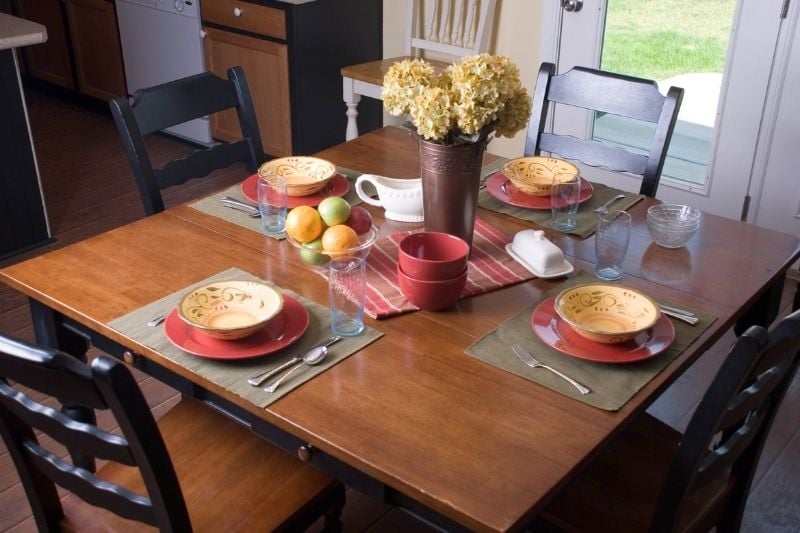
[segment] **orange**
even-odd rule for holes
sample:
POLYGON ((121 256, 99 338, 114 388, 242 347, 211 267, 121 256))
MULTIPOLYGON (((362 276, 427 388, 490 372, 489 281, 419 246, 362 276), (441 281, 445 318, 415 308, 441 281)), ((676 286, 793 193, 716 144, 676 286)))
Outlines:
POLYGON ((358 236, 353 228, 343 224, 339 224, 330 227, 323 233, 322 240, 323 249, 327 252, 340 251, 359 246, 358 236))
POLYGON ((323 222, 317 210, 312 207, 303 205, 294 208, 288 213, 285 224, 285 230, 288 236, 297 241, 304 243, 312 241, 320 237, 323 233, 323 222))

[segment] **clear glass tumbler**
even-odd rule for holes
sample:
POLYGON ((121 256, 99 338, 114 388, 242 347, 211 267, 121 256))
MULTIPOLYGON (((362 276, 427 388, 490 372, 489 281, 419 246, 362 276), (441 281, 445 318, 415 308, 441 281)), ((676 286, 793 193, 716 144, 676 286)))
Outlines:
POLYGON ((355 336, 362 332, 364 328, 363 318, 366 288, 366 264, 365 259, 358 257, 332 258, 329 264, 328 271, 329 301, 332 318, 332 330, 336 335, 345 336, 355 336))
POLYGON ((595 269, 595 273, 598 278, 610 281, 620 279, 623 274, 623 263, 628 247, 630 238, 631 218, 630 214, 624 211, 614 210, 598 212, 598 221, 595 242, 597 260, 595 269))
POLYGON ((271 176, 269 177, 262 177, 258 180, 257 187, 257 192, 259 208, 261 216, 261 226, 263 231, 268 234, 278 234, 284 232, 285 228, 285 223, 288 211, 288 206, 287 183, 285 178, 281 176, 271 176))
POLYGON ((554 229, 567 232, 576 228, 576 216, 580 198, 581 180, 580 176, 569 174, 559 174, 554 177, 551 193, 551 219, 550 226, 554 229))

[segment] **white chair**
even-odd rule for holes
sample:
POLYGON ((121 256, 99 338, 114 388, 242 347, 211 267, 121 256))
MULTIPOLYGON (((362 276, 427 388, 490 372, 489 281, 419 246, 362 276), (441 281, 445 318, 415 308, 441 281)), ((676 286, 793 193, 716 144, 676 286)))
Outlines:
POLYGON ((358 136, 357 109, 362 95, 380 100, 384 75, 393 64, 399 61, 416 57, 424 57, 438 69, 444 69, 449 62, 432 60, 426 56, 426 51, 453 56, 457 58, 487 52, 496 0, 407 0, 407 32, 405 42, 405 56, 348 66, 341 69, 343 80, 343 99, 347 107, 347 119, 346 140, 352 140, 358 136), (423 15, 423 6, 427 6, 427 12, 423 15))

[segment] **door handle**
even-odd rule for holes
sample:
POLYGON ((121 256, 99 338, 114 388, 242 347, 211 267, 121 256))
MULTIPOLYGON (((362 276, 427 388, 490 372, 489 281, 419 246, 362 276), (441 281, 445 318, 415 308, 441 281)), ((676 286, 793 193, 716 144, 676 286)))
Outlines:
POLYGON ((583 0, 561 0, 561 5, 564 10, 570 12, 577 12, 581 10, 583 5, 583 0))

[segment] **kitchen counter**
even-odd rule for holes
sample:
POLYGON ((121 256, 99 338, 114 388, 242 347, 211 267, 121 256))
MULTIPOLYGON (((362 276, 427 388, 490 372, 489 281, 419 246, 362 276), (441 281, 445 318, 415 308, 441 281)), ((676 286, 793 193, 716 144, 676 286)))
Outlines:
POLYGON ((43 25, 2 13, 0 13, 0 50, 5 50, 25 46, 42 43, 47 40, 47 33, 46 29, 43 25))
POLYGON ((15 48, 43 43, 47 40, 47 31, 43 25, 5 14, 0 13, 0 116, 4 117, 0 125, 0 259, 46 243, 51 240, 40 180, 20 78, 15 48))

